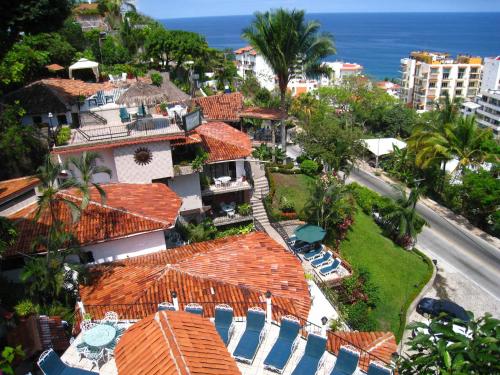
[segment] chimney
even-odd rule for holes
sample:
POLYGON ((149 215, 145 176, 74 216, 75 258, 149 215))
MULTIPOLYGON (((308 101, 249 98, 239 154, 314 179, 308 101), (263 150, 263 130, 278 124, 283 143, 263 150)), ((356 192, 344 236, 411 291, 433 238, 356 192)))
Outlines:
POLYGON ((270 291, 268 290, 265 295, 266 299, 266 319, 268 323, 271 323, 272 321, 272 302, 271 297, 272 295, 270 291))
POLYGON ((177 294, 174 290, 171 294, 172 298, 172 302, 176 311, 179 311, 179 305, 178 301, 177 294))

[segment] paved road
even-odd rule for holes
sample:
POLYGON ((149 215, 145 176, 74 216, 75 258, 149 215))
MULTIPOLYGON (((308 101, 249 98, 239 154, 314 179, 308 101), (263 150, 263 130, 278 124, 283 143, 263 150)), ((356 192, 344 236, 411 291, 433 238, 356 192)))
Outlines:
MULTIPOLYGON (((500 250, 477 236, 463 230, 458 226, 439 215, 427 206, 419 203, 416 210, 423 216, 431 227, 425 227, 419 236, 417 246, 429 256, 439 262, 445 262, 453 266, 467 278, 500 301, 500 250)), ((357 169, 352 171, 349 179, 357 182, 383 195, 394 196, 395 192, 391 185, 364 171, 357 169)))

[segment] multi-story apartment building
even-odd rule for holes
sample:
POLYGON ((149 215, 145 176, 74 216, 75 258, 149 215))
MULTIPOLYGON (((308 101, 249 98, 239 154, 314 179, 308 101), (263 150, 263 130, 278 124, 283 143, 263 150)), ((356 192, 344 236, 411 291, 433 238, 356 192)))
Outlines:
POLYGON ((475 115, 478 124, 482 127, 487 128, 491 128, 497 138, 500 138, 500 56, 490 58, 485 58, 484 63, 480 94, 472 101, 464 103, 462 111, 463 115, 475 115))
POLYGON ((423 111, 432 110, 437 102, 447 93, 451 99, 455 98, 472 99, 478 94, 480 86, 482 69, 482 57, 460 56, 453 58, 445 53, 423 52, 417 52, 412 52, 409 57, 401 60, 401 68, 402 76, 401 99, 410 104, 416 109, 423 111))
POLYGON ((359 64, 355 63, 347 63, 340 61, 334 62, 323 62, 321 66, 329 68, 329 74, 326 74, 321 77, 321 86, 329 86, 339 84, 345 79, 350 77, 357 76, 361 75, 363 71, 363 67, 359 64))
POLYGON ((275 89, 277 83, 274 72, 262 56, 258 54, 256 50, 251 46, 247 46, 234 51, 238 75, 244 79, 251 75, 255 76, 261 86, 271 91, 275 89))

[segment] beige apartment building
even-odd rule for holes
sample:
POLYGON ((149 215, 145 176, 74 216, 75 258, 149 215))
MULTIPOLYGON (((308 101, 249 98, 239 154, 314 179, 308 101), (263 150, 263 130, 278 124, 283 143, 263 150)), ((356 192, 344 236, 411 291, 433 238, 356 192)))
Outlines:
POLYGON ((481 82, 482 64, 482 57, 460 56, 454 58, 445 53, 427 52, 416 51, 411 53, 409 57, 401 60, 401 71, 402 75, 401 84, 401 99, 416 109, 422 111, 432 110, 447 91, 451 99, 457 97, 463 100, 472 99, 478 94, 481 82))

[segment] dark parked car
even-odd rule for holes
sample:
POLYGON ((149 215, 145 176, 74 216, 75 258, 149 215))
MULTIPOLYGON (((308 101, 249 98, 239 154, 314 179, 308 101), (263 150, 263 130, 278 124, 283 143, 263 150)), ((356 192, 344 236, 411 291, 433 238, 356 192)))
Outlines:
POLYGON ((462 320, 468 322, 470 319, 465 309, 453 302, 446 300, 440 300, 426 297, 421 299, 416 308, 417 312, 422 315, 427 314, 433 317, 437 317, 442 313, 446 313, 448 317, 453 318, 457 318, 462 320))

